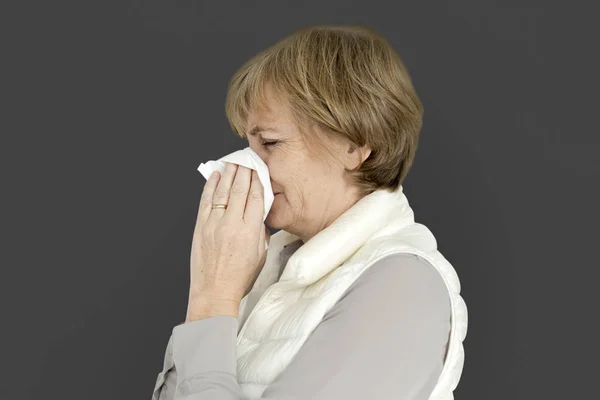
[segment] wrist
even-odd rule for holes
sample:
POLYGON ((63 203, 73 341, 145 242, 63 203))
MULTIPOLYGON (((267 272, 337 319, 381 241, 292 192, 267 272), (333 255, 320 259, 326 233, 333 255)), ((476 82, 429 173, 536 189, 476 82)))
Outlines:
POLYGON ((204 319, 216 316, 229 315, 237 318, 240 303, 236 301, 221 299, 204 295, 190 298, 186 315, 186 322, 204 319))

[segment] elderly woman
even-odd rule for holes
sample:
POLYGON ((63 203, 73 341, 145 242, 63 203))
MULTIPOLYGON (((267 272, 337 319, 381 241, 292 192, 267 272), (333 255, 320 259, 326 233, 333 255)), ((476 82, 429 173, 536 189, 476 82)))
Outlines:
POLYGON ((417 223, 401 186, 414 160, 424 113, 404 64, 389 44, 371 29, 358 26, 319 26, 302 29, 252 58, 232 77, 225 108, 233 129, 267 165, 275 198, 263 224, 264 190, 255 170, 229 163, 223 173, 214 172, 203 189, 192 246, 189 300, 185 322, 174 327, 166 349, 163 371, 158 375, 152 400, 310 399, 315 400, 452 399, 463 368, 467 313, 456 271, 437 249, 435 237, 424 225, 417 223), (271 237, 264 224, 280 230, 271 237))

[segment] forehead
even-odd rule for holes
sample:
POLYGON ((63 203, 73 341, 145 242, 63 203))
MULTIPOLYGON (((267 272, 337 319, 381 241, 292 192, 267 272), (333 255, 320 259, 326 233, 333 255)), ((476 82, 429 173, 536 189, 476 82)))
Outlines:
POLYGON ((286 100, 279 96, 275 96, 272 90, 265 90, 266 104, 262 105, 256 105, 248 112, 247 127, 248 136, 255 134, 260 130, 287 131, 294 130, 295 126, 290 109, 286 100))

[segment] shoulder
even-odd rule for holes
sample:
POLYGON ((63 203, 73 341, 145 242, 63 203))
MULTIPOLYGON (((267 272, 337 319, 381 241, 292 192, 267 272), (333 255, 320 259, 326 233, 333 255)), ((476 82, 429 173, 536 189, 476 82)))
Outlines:
POLYGON ((341 313, 348 314, 349 319, 354 314, 362 314, 368 310, 375 308, 392 312, 399 316, 399 308, 410 307, 414 313, 429 313, 433 318, 444 319, 450 317, 450 296, 443 278, 439 271, 426 260, 416 255, 403 253, 389 255, 379 260, 368 268, 353 282, 327 314, 326 318, 341 313))
POLYGON ((386 281, 386 278, 403 278, 402 282, 410 279, 413 283, 424 284, 434 287, 445 287, 444 281, 439 271, 425 259, 415 254, 399 253, 386 256, 377 261, 363 272, 354 283, 353 286, 360 286, 370 282, 386 281))

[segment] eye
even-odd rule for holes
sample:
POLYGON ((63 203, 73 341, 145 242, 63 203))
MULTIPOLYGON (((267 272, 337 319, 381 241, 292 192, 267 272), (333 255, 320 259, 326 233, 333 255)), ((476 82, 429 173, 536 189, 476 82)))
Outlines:
POLYGON ((266 141, 261 144, 267 147, 273 146, 277 144, 279 142, 277 141, 266 141))

